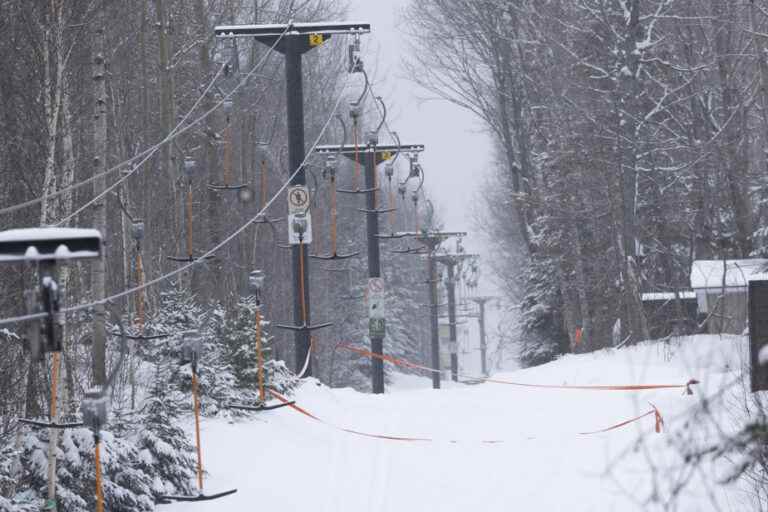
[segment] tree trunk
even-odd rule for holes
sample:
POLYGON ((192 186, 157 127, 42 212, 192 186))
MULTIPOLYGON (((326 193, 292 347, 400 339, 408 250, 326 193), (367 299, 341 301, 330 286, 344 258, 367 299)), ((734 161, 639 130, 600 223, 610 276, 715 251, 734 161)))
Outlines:
MULTIPOLYGON (((228 260, 229 247, 222 251, 221 257, 208 263, 208 272, 204 275, 197 273, 194 288, 195 292, 203 297, 215 299, 220 301, 224 299, 224 286, 222 268, 222 259, 228 260)), ((210 136, 202 140, 203 153, 202 164, 203 168, 207 170, 207 175, 202 179, 207 179, 209 183, 222 184, 223 182, 218 155, 220 144, 232 144, 230 127, 228 125, 220 140, 210 136)), ((224 195, 231 193, 226 191, 219 191, 207 188, 206 203, 207 238, 206 243, 208 247, 213 247, 221 241, 221 222, 223 215, 223 207, 224 195)), ((199 47, 199 54, 200 70, 204 77, 212 77, 210 50, 207 42, 202 42, 199 47)), ((201 34, 206 34, 208 30, 208 16, 204 0, 196 0, 195 7, 195 13, 201 34)), ((215 99, 209 95, 203 102, 203 108, 206 112, 215 106, 215 99)))
MULTIPOLYGON (((105 45, 103 23, 103 14, 100 15, 96 29, 92 70, 92 77, 94 88, 94 150, 93 171, 95 175, 106 171, 107 148, 107 111, 105 45)), ((95 307, 93 322, 93 384, 100 387, 106 384, 106 312, 104 304, 100 304, 95 307)), ((100 300, 106 297, 106 253, 102 250, 102 256, 94 261, 92 273, 92 292, 94 300, 100 300)), ((107 248, 109 247, 107 230, 106 197, 101 197, 94 204, 93 225, 101 234, 107 248)), ((106 177, 101 177, 94 180, 93 191, 96 196, 104 192, 106 185, 106 177)))

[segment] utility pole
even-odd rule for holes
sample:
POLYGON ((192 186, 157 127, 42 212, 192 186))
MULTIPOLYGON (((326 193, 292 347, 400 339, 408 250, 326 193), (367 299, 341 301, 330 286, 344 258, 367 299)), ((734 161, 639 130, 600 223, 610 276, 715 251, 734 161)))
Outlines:
POLYGON ((478 304, 479 308, 480 347, 482 375, 486 377, 488 376, 487 361, 487 340, 486 335, 485 312, 485 306, 487 302, 496 298, 497 297, 485 296, 478 297, 473 297, 469 299, 478 304))
MULTIPOLYGON (((305 157, 302 55, 322 44, 334 34, 361 34, 370 32, 370 24, 362 23, 291 23, 287 24, 218 26, 213 30, 217 38, 251 37, 283 54, 285 58, 287 106, 288 146, 290 173, 296 171, 291 180, 290 185, 299 189, 306 186, 306 174, 303 164, 305 157)), ((314 326, 310 324, 309 261, 308 247, 304 243, 292 244, 293 303, 294 319, 294 326, 279 326, 294 331, 295 363, 297 372, 302 371, 305 361, 309 361, 304 376, 312 376, 311 359, 309 355, 311 347, 310 331, 331 325, 327 324, 314 326)), ((289 229, 296 227, 296 223, 288 222, 289 229)), ((309 220, 307 207, 307 226, 309 220)), ((289 189, 289 198, 293 193, 289 189)))
MULTIPOLYGON (((424 151, 424 145, 379 145, 376 137, 371 135, 365 148, 356 148, 351 146, 325 145, 316 147, 317 154, 335 155, 339 154, 353 161, 360 152, 365 153, 365 174, 366 208, 361 211, 366 214, 368 270, 369 279, 368 288, 369 312, 369 335, 371 342, 371 352, 377 355, 383 355, 383 345, 386 334, 386 319, 383 296, 384 292, 384 283, 381 274, 379 231, 379 215, 391 211, 378 209, 377 193, 378 187, 376 171, 379 164, 392 158, 398 153, 416 154, 424 151)), ((374 357, 372 361, 372 388, 374 394, 381 394, 385 392, 383 359, 374 357)))
POLYGON ((447 278, 446 283, 448 299, 449 335, 449 346, 451 362, 451 375, 454 382, 458 382, 458 345, 456 323, 457 316, 456 311, 456 299, 455 286, 456 282, 455 271, 456 266, 462 261, 478 257, 478 255, 464 254, 444 254, 433 257, 437 262, 443 264, 447 270, 447 278))

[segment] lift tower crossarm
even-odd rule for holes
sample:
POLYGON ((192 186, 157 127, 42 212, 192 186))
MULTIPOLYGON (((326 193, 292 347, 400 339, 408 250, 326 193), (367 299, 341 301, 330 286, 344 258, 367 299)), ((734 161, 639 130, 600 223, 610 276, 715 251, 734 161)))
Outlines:
POLYGON ((376 165, 391 159, 398 153, 409 154, 422 153, 425 149, 425 145, 384 145, 378 144, 374 145, 361 146, 357 148, 351 145, 320 145, 316 147, 315 153, 320 154, 336 154, 354 160, 355 154, 375 152, 376 157, 376 165))
POLYGON ((454 237, 463 237, 467 236, 467 232, 435 232, 423 231, 421 232, 397 232, 390 234, 377 235, 378 238, 411 238, 415 239, 424 245, 433 249, 449 238, 454 237))
POLYGON ((369 23, 355 22, 330 22, 308 23, 301 23, 246 25, 222 25, 214 27, 215 36, 221 38, 246 37, 253 37, 260 39, 276 38, 285 32, 286 36, 313 35, 318 34, 329 37, 335 34, 365 34, 370 33, 371 28, 369 23))
POLYGON ((445 265, 456 264, 460 261, 468 259, 475 259, 481 257, 477 254, 441 254, 436 256, 436 260, 440 263, 445 265))

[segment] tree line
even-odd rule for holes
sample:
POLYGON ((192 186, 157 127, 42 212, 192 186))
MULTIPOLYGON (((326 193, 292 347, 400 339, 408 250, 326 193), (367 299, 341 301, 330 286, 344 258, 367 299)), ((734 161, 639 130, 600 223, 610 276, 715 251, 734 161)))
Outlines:
MULTIPOLYGON (((0 0, 0 67, 0 209, 31 201, 31 205, 0 214, 0 229, 53 225, 98 228, 104 238, 105 259, 100 263, 82 262, 62 266, 59 280, 68 306, 108 297, 179 268, 173 257, 186 257, 189 239, 195 256, 204 253, 255 216, 295 170, 288 168, 283 57, 248 39, 216 41, 212 27, 223 24, 345 20, 345 5, 335 0, 238 0, 44 1, 0 0), (219 190, 208 185, 246 185, 246 190, 219 190), (143 238, 135 238, 138 223, 144 223, 143 238), (191 205, 191 229, 186 219, 191 205)), ((207 356, 200 372, 204 415, 227 415, 226 402, 254 399, 253 297, 248 285, 249 271, 262 269, 267 277, 261 299, 266 320, 268 381, 279 388, 293 383, 293 335, 269 326, 293 318, 290 259, 287 255, 286 201, 279 198, 267 214, 273 224, 255 223, 204 264, 114 303, 130 333, 168 334, 166 339, 133 343, 112 393, 113 413, 103 441, 112 461, 104 470, 109 510, 149 510, 158 494, 188 491, 193 459, 178 418, 188 408, 189 368, 179 364, 183 330, 199 331, 207 356)), ((45 493, 46 469, 37 462, 59 463, 59 494, 66 511, 93 508, 92 442, 83 428, 56 435, 21 427, 16 418, 49 416, 53 364, 32 362, 24 339, 26 326, 21 324, 0 331, 0 446, 0 510, 34 508, 45 493)), ((313 346, 315 376, 326 384, 370 389, 370 362, 336 347, 339 342, 366 343, 368 328, 364 298, 365 280, 363 195, 339 196, 338 252, 361 251, 362 257, 342 262, 310 261, 312 318, 334 325, 316 335, 313 346)), ((316 138, 337 104, 341 104, 321 143, 352 143, 349 103, 361 97, 362 80, 347 72, 347 42, 339 36, 304 58, 305 123, 308 143, 316 138)), ((61 361, 60 417, 77 418, 83 393, 102 382, 117 360, 118 343, 103 307, 67 317, 61 361)), ((411 285, 427 279, 420 259, 383 250, 382 259, 392 311, 387 352, 417 360, 428 351, 428 323, 420 304, 426 301, 428 291, 411 285)), ((388 231, 413 230, 415 215, 426 215, 427 201, 422 191, 418 203, 397 187, 408 171, 398 167, 391 181, 381 168, 379 202, 398 209, 381 221, 388 231)), ((330 183, 321 157, 309 159, 314 239, 311 254, 327 254, 330 249, 330 183)), ((0 273, 0 318, 25 313, 22 290, 36 287, 35 268, 17 264, 0 273)), ((355 188, 354 164, 338 163, 338 188, 355 188)), ((379 125, 378 106, 367 97, 360 131, 379 125)))
MULTIPOLYGON (((405 14, 413 49, 408 73, 420 86, 474 113, 483 123, 494 144, 493 171, 483 191, 483 207, 476 224, 486 234, 492 266, 519 328, 510 323, 500 336, 518 348, 522 365, 542 364, 568 352, 590 351, 649 339, 650 327, 641 299, 643 291, 672 293, 673 318, 685 317, 679 292, 688 288, 693 260, 765 257, 768 173, 768 4, 762 0, 427 0, 410 5, 405 14)), ((765 403, 759 394, 750 394, 746 368, 735 390, 721 389, 722 396, 736 397, 727 420, 738 426, 736 435, 703 405, 695 414, 719 426, 718 436, 699 451, 689 438, 679 444, 686 466, 697 467, 703 459, 743 454, 727 481, 746 481, 760 501, 766 494, 765 403)))

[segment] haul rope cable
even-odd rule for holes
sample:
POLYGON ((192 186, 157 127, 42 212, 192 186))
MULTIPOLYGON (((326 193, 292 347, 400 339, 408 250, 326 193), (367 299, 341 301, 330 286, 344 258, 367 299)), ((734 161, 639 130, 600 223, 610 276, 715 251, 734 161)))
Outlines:
MULTIPOLYGON (((0 209, 0 215, 19 210, 40 203, 44 200, 53 198, 72 190, 75 190, 99 178, 110 175, 146 155, 152 156, 157 150, 189 130, 207 117, 214 111, 241 86, 242 82, 209 111, 193 121, 186 127, 180 128, 183 123, 210 90, 218 77, 226 67, 227 63, 225 63, 208 86, 205 91, 198 99, 193 107, 165 138, 142 152, 106 170, 67 187, 46 195, 15 205, 0 209)), ((275 46, 269 49, 264 57, 246 76, 243 82, 247 81, 265 61, 266 57, 271 54, 275 46)), ((284 31, 279 37, 275 44, 276 45, 285 34, 284 31)), ((145 159, 140 163, 145 163, 145 159)))
MULTIPOLYGON (((399 435, 383 434, 378 434, 366 432, 339 426, 324 420, 293 402, 290 402, 286 397, 274 390, 270 389, 270 394, 292 409, 318 422, 343 432, 363 437, 384 440, 404 442, 445 442, 453 444, 466 443, 471 442, 483 444, 502 444, 510 441, 501 439, 483 440, 478 440, 472 441, 451 439, 443 440, 425 437, 415 437, 399 435)), ((594 431, 586 432, 579 432, 575 434, 581 436, 586 436, 609 432, 623 427, 636 422, 650 415, 654 415, 655 419, 655 424, 654 431, 660 434, 664 423, 663 417, 658 409, 655 405, 649 403, 652 409, 631 419, 622 421, 605 428, 594 431)), ((528 439, 535 439, 535 437, 528 437, 528 439)))
MULTIPOLYGON (((71 313, 91 308, 138 292, 162 282, 183 272, 195 265, 199 264, 200 260, 212 255, 244 232, 250 225, 259 220, 278 198, 290 185, 292 180, 302 169, 308 161, 316 147, 325 133, 341 103, 342 95, 341 93, 331 114, 323 126, 312 146, 305 156, 301 163, 260 211, 226 238, 201 256, 197 261, 187 263, 176 269, 144 283, 143 285, 136 286, 100 300, 60 309, 62 313, 71 313)), ((0 319, 0 325, 6 325, 31 320, 46 318, 48 313, 36 313, 0 319)), ((342 91, 346 88, 346 83, 342 91)))
MULTIPOLYGON (((136 155, 119 163, 104 171, 64 188, 28 201, 0 209, 0 215, 17 211, 56 197, 70 191, 78 189, 98 179, 109 175, 120 170, 138 160, 143 158, 130 173, 131 175, 158 150, 188 131, 205 119, 222 105, 224 100, 228 99, 238 89, 265 63, 266 59, 274 49, 274 45, 237 86, 211 109, 192 121, 186 126, 182 126, 213 86, 226 67, 227 63, 223 64, 204 91, 196 101, 194 105, 165 138, 136 155)), ((284 31, 275 42, 275 46, 286 33, 284 31)), ((115 187, 105 190, 106 194, 115 187)), ((65 222, 68 218, 59 222, 65 222)), ((123 179, 117 182, 122 183, 123 179)), ((95 200, 100 199, 99 195, 95 200)))
POLYGON ((187 126, 180 128, 214 86, 217 79, 224 71, 228 63, 224 63, 190 110, 182 119, 167 137, 153 148, 139 163, 134 165, 133 169, 75 211, 53 225, 58 226, 70 220, 89 207, 140 170, 145 163, 164 145, 181 135, 209 116, 234 95, 237 90, 246 84, 252 75, 256 73, 271 55, 290 27, 287 27, 260 60, 229 93, 225 94, 216 104, 187 126))
MULTIPOLYGON (((98 179, 109 175, 120 170, 124 167, 145 156, 154 154, 159 148, 172 141, 178 136, 187 131, 188 127, 176 134, 183 121, 175 126, 163 140, 149 147, 140 153, 121 162, 100 173, 98 173, 85 179, 49 194, 21 203, 0 209, 0 215, 13 212, 40 203, 44 200, 51 199, 70 191, 76 190, 98 179)), ((195 102, 195 106, 185 115, 184 121, 197 106, 204 96, 204 94, 195 102)), ((222 67, 211 82, 211 85, 220 75, 222 67)), ((198 123, 203 119, 198 119, 191 123, 190 127, 198 123)), ((210 89, 210 83, 206 90, 207 93, 210 89)))
MULTIPOLYGON (((141 159, 137 164, 133 164, 133 168, 114 183, 88 201, 72 213, 66 216, 52 225, 59 226, 67 222, 88 208, 110 192, 119 186, 130 177, 139 171, 148 160, 162 147, 158 144, 149 150, 141 159)), ((164 141, 171 141, 184 132, 178 130, 211 90, 215 82, 223 72, 226 64, 222 65, 206 88, 187 113, 174 128, 164 141)), ((190 127, 195 125, 190 123, 190 127)), ((203 118, 199 118, 198 122, 203 118)))

